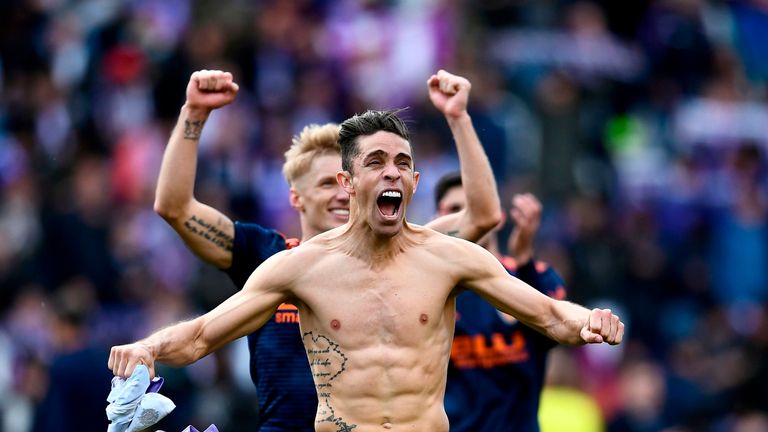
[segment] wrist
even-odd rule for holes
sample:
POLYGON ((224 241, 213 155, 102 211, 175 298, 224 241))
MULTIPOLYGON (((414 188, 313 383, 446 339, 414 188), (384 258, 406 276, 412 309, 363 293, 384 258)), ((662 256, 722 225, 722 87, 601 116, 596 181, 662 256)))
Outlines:
POLYGON ((191 105, 187 101, 182 107, 181 111, 182 115, 185 115, 187 119, 192 120, 206 120, 211 113, 212 109, 204 107, 200 107, 191 105))
POLYGON ((446 119, 448 123, 451 128, 458 126, 463 126, 461 125, 467 124, 471 125, 471 118, 468 112, 465 110, 457 114, 445 114, 446 119))
POLYGON ((141 346, 142 347, 149 353, 150 357, 154 360, 157 356, 156 350, 154 346, 146 341, 147 340, 144 340, 136 342, 136 344, 141 346))

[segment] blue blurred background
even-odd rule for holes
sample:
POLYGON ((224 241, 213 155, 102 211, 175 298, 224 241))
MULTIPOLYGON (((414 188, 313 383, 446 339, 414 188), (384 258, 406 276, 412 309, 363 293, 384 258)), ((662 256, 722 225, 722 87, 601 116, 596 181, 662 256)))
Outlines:
MULTIPOLYGON (((307 124, 338 121, 367 108, 406 107, 422 182, 408 217, 424 224, 435 212, 431 188, 441 175, 458 167, 448 127, 426 97, 426 78, 440 67, 469 78, 473 84, 469 109, 494 169, 506 208, 515 192, 533 191, 544 203, 544 219, 537 243, 537 257, 553 264, 566 280, 571 299, 589 306, 611 306, 628 325, 627 342, 618 348, 593 347, 562 351, 552 357, 550 384, 575 388, 598 404, 605 431, 768 431, 768 206, 766 160, 768 134, 768 0, 636 0, 632 2, 544 0, 306 0, 236 1, 188 0, 4 0, 0 22, 0 430, 10 432, 38 430, 103 430, 110 374, 106 367, 108 346, 144 337, 150 330, 207 311, 236 290, 227 277, 196 259, 152 208, 160 158, 182 104, 189 75, 196 69, 231 70, 241 88, 236 103, 212 114, 201 140, 196 197, 236 219, 255 221, 299 237, 299 228, 280 170, 291 136, 307 124)), ((248 431, 257 410, 244 345, 237 343, 187 369, 160 369, 167 381, 164 390, 179 406, 160 426, 167 431, 216 423, 223 432, 248 431)))

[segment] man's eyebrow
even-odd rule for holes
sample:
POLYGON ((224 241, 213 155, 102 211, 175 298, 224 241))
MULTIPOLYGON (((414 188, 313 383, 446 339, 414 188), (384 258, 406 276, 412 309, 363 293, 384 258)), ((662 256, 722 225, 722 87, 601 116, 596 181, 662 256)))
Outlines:
MULTIPOLYGON (((370 152, 364 156, 363 160, 366 161, 373 158, 378 157, 383 157, 383 158, 387 156, 387 152, 383 150, 379 149, 370 152)), ((404 159, 409 162, 413 162, 411 155, 401 152, 394 156, 394 160, 400 160, 404 159)))
POLYGON ((380 149, 376 150, 375 150, 365 155, 365 159, 367 159, 373 157, 382 156, 380 157, 386 156, 386 152, 380 149))

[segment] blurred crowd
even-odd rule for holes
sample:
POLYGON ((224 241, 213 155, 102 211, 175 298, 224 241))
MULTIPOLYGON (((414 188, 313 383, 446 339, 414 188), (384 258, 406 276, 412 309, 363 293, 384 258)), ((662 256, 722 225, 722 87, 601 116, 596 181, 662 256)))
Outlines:
MULTIPOLYGON (((544 204, 544 219, 537 243, 537 258, 551 263, 564 276, 572 299, 588 306, 612 307, 628 325, 626 344, 561 350, 551 360, 550 388, 566 387, 597 404, 600 429, 611 432, 768 431, 768 0, 642 0, 627 2, 600 0, 231 0, 6 0, 0 18, 0 431, 105 430, 105 399, 109 389, 108 346, 141 338, 157 328, 206 311, 237 290, 226 276, 196 259, 152 208, 160 159, 182 103, 189 75, 200 68, 232 71, 241 89, 234 104, 212 114, 201 139, 196 197, 236 219, 254 221, 300 237, 298 219, 289 205, 281 164, 292 135, 309 123, 337 122, 368 108, 406 107, 421 184, 408 218, 422 224, 435 212, 431 189, 440 176, 459 167, 448 127, 426 97, 426 79, 440 67, 471 79, 470 113, 495 171, 504 204, 517 192, 534 192, 544 204)), ((247 375, 247 351, 240 341, 186 369, 160 369, 177 410, 157 426, 169 431, 214 423, 225 432, 247 431, 257 413, 253 387, 247 375)))

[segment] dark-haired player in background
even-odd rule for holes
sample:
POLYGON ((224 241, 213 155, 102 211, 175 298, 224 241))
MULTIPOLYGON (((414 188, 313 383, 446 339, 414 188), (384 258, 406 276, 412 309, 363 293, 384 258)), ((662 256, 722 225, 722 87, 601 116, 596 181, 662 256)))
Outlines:
MULTIPOLYGON (((475 293, 467 291, 458 296, 455 333, 451 353, 445 399, 445 408, 450 420, 450 431, 455 432, 502 432, 516 431, 532 432, 540 431, 537 418, 540 396, 544 381, 547 355, 556 342, 499 311, 475 293)), ((510 216, 515 225, 509 241, 509 256, 501 256, 495 231, 490 233, 478 243, 497 256, 509 272, 550 297, 565 299, 565 289, 562 279, 550 266, 533 260, 533 241, 541 220, 541 204, 532 194, 514 196, 510 216)), ((439 216, 460 211, 466 206, 466 196, 459 173, 453 173, 442 177, 435 188, 435 198, 439 216)))

